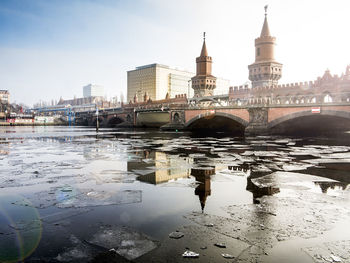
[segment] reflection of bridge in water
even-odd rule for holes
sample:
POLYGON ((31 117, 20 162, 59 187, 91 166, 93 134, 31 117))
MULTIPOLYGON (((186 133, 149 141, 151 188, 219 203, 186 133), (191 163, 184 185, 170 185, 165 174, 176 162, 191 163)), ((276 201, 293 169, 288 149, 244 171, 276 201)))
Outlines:
MULTIPOLYGON (((210 154, 210 150, 201 153, 194 151, 187 152, 177 149, 173 154, 154 150, 138 150, 136 148, 134 153, 137 158, 128 160, 127 167, 128 172, 138 174, 137 179, 139 181, 156 185, 164 184, 170 186, 190 187, 194 186, 194 193, 198 198, 202 211, 204 211, 207 200, 212 194, 212 176, 237 177, 246 177, 246 190, 252 193, 253 202, 258 202, 259 198, 265 195, 273 195, 280 192, 279 184, 280 182, 271 175, 276 172, 282 171, 282 166, 287 163, 275 163, 271 162, 277 156, 273 155, 262 155, 253 162, 251 159, 243 160, 238 164, 217 164, 210 165, 207 161, 209 156, 214 159, 216 155, 210 154), (268 175, 267 184, 257 185, 254 180, 268 175)), ((305 167, 303 171, 297 169, 294 173, 318 176, 319 179, 311 182, 311 185, 306 185, 316 191, 324 193, 330 193, 335 191, 347 189, 350 182, 348 175, 349 168, 345 162, 343 166, 339 165, 338 169, 334 169, 328 170, 324 167, 315 166, 305 167), (326 180, 320 180, 323 176, 326 180)), ((236 149, 232 152, 239 153, 240 149, 236 149)), ((291 176, 293 172, 288 174, 288 171, 285 176, 291 176)), ((264 150, 268 150, 268 146, 264 146, 264 150)))

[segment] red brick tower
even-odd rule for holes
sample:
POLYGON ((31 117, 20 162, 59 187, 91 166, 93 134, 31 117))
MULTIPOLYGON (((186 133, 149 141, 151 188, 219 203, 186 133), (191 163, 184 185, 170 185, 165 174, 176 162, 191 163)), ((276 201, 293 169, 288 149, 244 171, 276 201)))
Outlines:
POLYGON ((196 58, 196 74, 197 75, 192 78, 192 87, 194 91, 194 97, 213 96, 213 91, 216 87, 216 77, 212 76, 212 59, 208 54, 206 46, 205 37, 205 31, 204 33, 204 37, 203 44, 200 56, 196 58))

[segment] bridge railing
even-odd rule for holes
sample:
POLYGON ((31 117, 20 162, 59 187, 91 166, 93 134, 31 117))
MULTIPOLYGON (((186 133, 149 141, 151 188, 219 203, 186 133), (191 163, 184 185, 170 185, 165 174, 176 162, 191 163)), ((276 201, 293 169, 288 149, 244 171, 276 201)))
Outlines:
POLYGON ((262 97, 257 97, 239 98, 231 99, 229 103, 232 106, 241 106, 258 105, 263 106, 296 105, 303 105, 326 104, 340 104, 338 103, 345 104, 350 104, 350 92, 334 92, 330 93, 328 92, 316 94, 298 95, 272 96, 274 95, 262 97))

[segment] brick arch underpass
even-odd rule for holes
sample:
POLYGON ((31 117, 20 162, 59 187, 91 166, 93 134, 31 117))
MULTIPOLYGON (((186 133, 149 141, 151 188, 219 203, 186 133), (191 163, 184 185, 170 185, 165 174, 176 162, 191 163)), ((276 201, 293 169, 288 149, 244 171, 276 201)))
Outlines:
MULTIPOLYGON (((96 126, 97 118, 95 117, 93 117, 89 122, 89 126, 96 126)), ((103 122, 104 124, 105 118, 101 116, 100 116, 98 117, 99 122, 99 126, 102 126, 103 122)))
POLYGON ((117 125, 122 123, 125 122, 125 119, 120 116, 116 115, 110 115, 112 116, 108 116, 105 121, 104 126, 109 127, 113 127, 117 126, 117 125))
POLYGON ((314 113, 310 110, 305 110, 287 114, 281 117, 275 119, 269 122, 267 126, 269 133, 276 134, 286 133, 295 134, 308 134, 337 132, 348 131, 350 130, 350 112, 338 110, 334 110, 320 109, 320 113, 314 113))
POLYGON ((227 113, 221 112, 209 113, 205 113, 199 114, 189 120, 185 124, 186 129, 194 131, 221 131, 230 132, 238 134, 244 134, 244 131, 248 124, 247 121, 237 116, 227 113))

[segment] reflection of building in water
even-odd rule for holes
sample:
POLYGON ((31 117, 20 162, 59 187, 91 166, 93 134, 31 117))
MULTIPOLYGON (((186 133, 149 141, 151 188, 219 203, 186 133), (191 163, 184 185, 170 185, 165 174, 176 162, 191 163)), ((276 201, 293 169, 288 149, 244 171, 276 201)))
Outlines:
POLYGON ((264 187, 262 186, 260 187, 256 185, 252 182, 252 179, 259 178, 263 176, 267 175, 271 173, 271 171, 260 171, 258 170, 256 171, 250 167, 251 171, 250 176, 247 177, 247 185, 246 190, 252 192, 253 196, 253 202, 255 203, 259 203, 256 199, 261 197, 265 195, 272 195, 280 192, 280 189, 276 187, 268 186, 264 187))
POLYGON ((336 190, 336 188, 343 190, 345 190, 347 187, 348 183, 340 182, 314 182, 314 184, 319 186, 322 192, 326 194, 327 193, 329 189, 336 190))
POLYGON ((263 186, 260 187, 254 184, 252 181, 253 178, 249 176, 247 179, 247 185, 246 190, 252 192, 253 196, 253 202, 257 204, 257 200, 256 199, 261 197, 265 195, 272 195, 280 192, 280 189, 276 187, 268 186, 263 187, 263 186))
POLYGON ((243 164, 231 166, 228 166, 229 171, 230 170, 237 171, 241 171, 245 173, 247 173, 249 170, 249 164, 245 163, 243 164))
POLYGON ((189 177, 189 170, 180 165, 178 159, 173 158, 169 155, 162 152, 148 151, 142 151, 142 158, 150 160, 154 160, 154 166, 146 162, 134 161, 128 162, 128 171, 132 171, 143 170, 138 173, 145 173, 137 177, 137 180, 154 184, 158 184, 167 182, 170 180, 189 177), (149 173, 146 172, 149 171, 149 173))
POLYGON ((205 205, 207 197, 211 195, 211 185, 210 176, 214 174, 215 174, 215 167, 209 167, 205 168, 192 168, 191 171, 191 175, 195 177, 197 182, 201 183, 196 187, 195 191, 195 195, 198 195, 200 201, 202 212, 203 212, 205 205))

